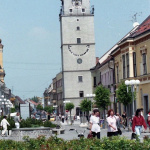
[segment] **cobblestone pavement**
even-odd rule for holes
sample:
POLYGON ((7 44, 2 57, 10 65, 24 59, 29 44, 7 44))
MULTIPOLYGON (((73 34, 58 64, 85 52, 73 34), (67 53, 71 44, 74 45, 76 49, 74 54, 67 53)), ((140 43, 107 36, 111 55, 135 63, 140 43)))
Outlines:
MULTIPOLYGON (((86 129, 84 136, 87 137, 87 136, 89 132, 90 131, 86 128, 82 128, 78 125, 80 125, 80 122, 79 121, 75 121, 73 125, 70 125, 65 122, 66 123, 61 123, 62 128, 66 129, 65 130, 65 134, 61 134, 57 136, 60 138, 61 138, 65 140, 70 140, 79 138, 78 137, 78 135, 75 130, 72 129, 76 129, 79 133, 83 133, 84 129, 86 129)), ((121 137, 122 136, 123 136, 129 139, 131 139, 131 136, 132 132, 128 132, 128 131, 126 128, 125 130, 122 128, 121 127, 122 133, 121 137)), ((107 135, 107 129, 101 129, 101 138, 106 137, 107 135)), ((0 135, 0 140, 2 139, 9 140, 7 139, 14 140, 18 141, 18 137, 14 138, 16 137, 1 137, 0 135)), ((150 132, 149 134, 147 129, 147 133, 143 133, 142 132, 141 139, 146 135, 150 136, 150 132)), ((59 122, 58 123, 59 125, 59 122)))

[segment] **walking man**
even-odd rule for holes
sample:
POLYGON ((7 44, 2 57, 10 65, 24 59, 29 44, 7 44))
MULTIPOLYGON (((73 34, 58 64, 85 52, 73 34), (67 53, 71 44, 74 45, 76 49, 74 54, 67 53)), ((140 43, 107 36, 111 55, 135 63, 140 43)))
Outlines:
POLYGON ((20 117, 20 115, 18 111, 16 115, 14 118, 16 128, 20 129, 18 128, 20 128, 20 123, 18 122, 21 122, 20 117))
POLYGON ((2 122, 1 120, 1 125, 3 128, 1 137, 2 135, 3 137, 6 133, 7 129, 7 125, 9 125, 10 127, 10 125, 6 119, 8 118, 5 116, 4 115, 2 122))

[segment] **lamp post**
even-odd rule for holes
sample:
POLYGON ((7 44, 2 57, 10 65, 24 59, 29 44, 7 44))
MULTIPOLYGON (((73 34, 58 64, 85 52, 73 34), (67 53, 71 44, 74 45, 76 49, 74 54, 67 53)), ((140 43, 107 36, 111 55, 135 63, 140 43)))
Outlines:
POLYGON ((95 96, 95 94, 86 94, 86 96, 88 99, 91 98, 91 113, 92 111, 92 105, 93 99, 95 96))
POLYGON ((131 85, 132 99, 132 103, 133 107, 132 105, 133 109, 133 116, 134 114, 134 108, 135 110, 134 105, 134 90, 136 86, 136 91, 138 91, 138 87, 140 83, 140 81, 138 80, 126 80, 125 83, 126 86, 127 84, 127 92, 129 92, 128 87, 129 86, 131 85))
POLYGON ((2 109, 3 107, 3 115, 9 114, 10 112, 10 107, 13 107, 12 102, 11 104, 10 100, 6 100, 6 97, 5 99, 3 94, 0 98, 0 104, 2 109), (8 110, 8 112, 6 112, 6 107, 8 110))

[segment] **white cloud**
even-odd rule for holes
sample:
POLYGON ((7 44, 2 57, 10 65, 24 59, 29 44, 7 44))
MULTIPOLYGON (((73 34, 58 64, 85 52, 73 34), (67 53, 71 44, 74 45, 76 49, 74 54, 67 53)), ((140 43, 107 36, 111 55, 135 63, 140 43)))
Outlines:
POLYGON ((42 39, 40 38, 44 39, 48 37, 49 35, 49 30, 48 32, 45 28, 41 27, 36 27, 32 28, 29 32, 29 36, 36 38, 42 39))

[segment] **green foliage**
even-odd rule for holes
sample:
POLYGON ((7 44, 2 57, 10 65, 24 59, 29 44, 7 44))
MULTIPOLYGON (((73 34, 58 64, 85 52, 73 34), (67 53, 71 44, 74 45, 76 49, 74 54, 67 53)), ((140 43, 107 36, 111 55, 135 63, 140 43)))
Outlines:
POLYGON ((50 114, 54 111, 54 108, 51 106, 47 106, 43 109, 50 114))
POLYGON ((89 112, 91 110, 91 106, 92 104, 90 99, 89 101, 86 97, 83 101, 81 101, 80 105, 80 109, 85 112, 89 112))
POLYGON ((122 103, 124 103, 122 104, 126 106, 132 102, 132 96, 131 87, 128 87, 128 93, 127 91, 127 87, 123 81, 119 86, 117 92, 117 100, 122 103))
POLYGON ((51 128, 55 127, 55 124, 53 124, 49 121, 47 121, 43 122, 42 120, 38 120, 33 118, 27 118, 26 120, 22 120, 20 123, 20 127, 23 128, 37 127, 43 126, 48 127, 53 127, 51 128))
POLYGON ((74 104, 72 103, 66 103, 66 110, 70 111, 74 108, 74 104))
POLYGON ((43 106, 40 104, 38 104, 36 108, 36 109, 41 111, 42 109, 43 111, 43 106))
POLYGON ((48 139, 47 139, 43 136, 39 136, 39 137, 35 139, 31 139, 27 136, 22 139, 24 139, 23 143, 21 140, 20 142, 9 140, 0 140, 0 149, 23 150, 45 150, 43 149, 52 150, 143 150, 149 150, 150 148, 150 139, 144 140, 144 142, 141 142, 133 140, 129 140, 121 137, 117 137, 98 139, 92 138, 94 139, 77 139, 69 141, 64 141, 63 139, 59 138, 56 136, 53 137, 53 136, 48 139))
POLYGON ((51 122, 47 120, 48 121, 46 121, 43 123, 44 127, 48 127, 55 128, 57 126, 55 124, 51 124, 53 123, 51 122))
POLYGON ((110 93, 109 89, 105 88, 103 85, 99 85, 101 86, 96 87, 95 94, 96 95, 94 99, 98 108, 100 108, 104 110, 108 108, 107 107, 111 104, 110 99, 110 93))
POLYGON ((16 112, 16 109, 14 108, 10 108, 10 112, 12 113, 16 112))
POLYGON ((30 99, 37 103, 39 102, 39 98, 36 96, 35 96, 32 98, 30 99))

